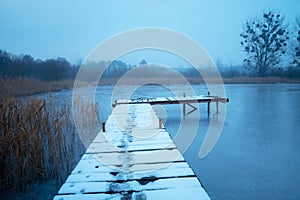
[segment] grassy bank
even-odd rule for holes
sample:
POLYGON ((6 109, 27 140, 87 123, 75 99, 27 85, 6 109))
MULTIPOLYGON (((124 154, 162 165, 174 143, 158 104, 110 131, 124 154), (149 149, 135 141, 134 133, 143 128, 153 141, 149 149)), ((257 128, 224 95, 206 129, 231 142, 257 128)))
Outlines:
POLYGON ((293 79, 278 77, 235 77, 231 78, 224 78, 223 80, 225 84, 267 84, 284 83, 300 83, 300 79, 293 79))
POLYGON ((73 80, 51 81, 47 82, 36 79, 30 78, 19 77, 15 78, 0 78, 0 91, 1 97, 13 97, 29 95, 41 93, 45 92, 58 91, 64 89, 71 89, 73 86, 74 81, 73 80))
MULTIPOLYGON (((153 83, 169 85, 176 84, 188 84, 186 83, 195 84, 205 84, 205 81, 201 78, 188 78, 184 79, 170 78, 125 78, 121 80, 117 79, 110 78, 108 79, 104 79, 100 81, 99 85, 113 85, 117 84, 126 85, 139 85, 153 83)), ((300 83, 300 79, 293 79, 278 77, 235 77, 231 78, 225 78, 221 79, 213 78, 208 78, 209 83, 220 83, 229 84, 260 84, 287 83, 300 83)))
MULTIPOLYGON (((54 81, 49 82, 41 81, 37 79, 32 79, 19 77, 14 79, 8 78, 0 78, 0 99, 2 98, 24 96, 46 92, 58 91, 65 89, 72 89, 74 84, 74 80, 70 80, 54 81)), ((188 78, 184 79, 172 78, 157 78, 126 78, 122 79, 116 78, 106 78, 100 80, 99 85, 113 85, 117 84, 130 85, 136 85, 152 83, 155 84, 155 83, 168 85, 177 84, 185 84, 189 83, 194 84, 206 84, 202 78, 188 78)), ((300 79, 291 79, 279 77, 235 77, 231 78, 224 78, 222 79, 225 84, 254 84, 277 83, 300 83, 300 79)), ((214 79, 210 79, 212 83, 220 83, 220 80, 214 79)), ((79 84, 83 86, 87 86, 90 84, 87 82, 82 82, 79 84)))

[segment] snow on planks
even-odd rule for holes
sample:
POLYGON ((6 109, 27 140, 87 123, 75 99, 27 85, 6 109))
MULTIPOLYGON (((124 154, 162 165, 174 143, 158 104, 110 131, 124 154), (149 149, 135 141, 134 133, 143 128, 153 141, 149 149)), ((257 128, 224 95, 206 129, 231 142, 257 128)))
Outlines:
POLYGON ((113 103, 113 107, 117 105, 128 104, 141 104, 145 103, 153 105, 162 104, 177 104, 196 103, 205 103, 216 102, 216 103, 220 102, 225 103, 229 102, 229 99, 227 98, 220 97, 216 96, 212 96, 208 95, 209 96, 202 95, 198 95, 200 96, 193 96, 173 97, 161 97, 145 99, 137 98, 139 99, 121 100, 116 100, 114 104, 113 103))
POLYGON ((60 189, 54 200, 84 199, 137 199, 141 200, 148 199, 201 199, 206 200, 210 199, 197 178, 169 136, 165 129, 159 129, 159 120, 155 113, 149 104, 127 104, 117 105, 108 119, 106 123, 106 133, 100 132, 88 148, 75 168, 60 189))

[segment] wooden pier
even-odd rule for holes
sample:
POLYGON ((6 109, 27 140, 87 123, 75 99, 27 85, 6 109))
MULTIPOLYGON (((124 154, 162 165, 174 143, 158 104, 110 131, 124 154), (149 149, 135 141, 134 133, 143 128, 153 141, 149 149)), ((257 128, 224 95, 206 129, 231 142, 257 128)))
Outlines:
POLYGON ((115 108, 105 124, 105 132, 100 132, 88 148, 75 168, 60 189, 54 200, 84 199, 117 199, 124 200, 134 199, 138 200, 175 199, 186 199, 209 200, 210 198, 204 189, 192 170, 179 151, 153 110, 150 104, 164 103, 167 101, 174 103, 201 101, 214 101, 217 99, 207 98, 190 99, 187 97, 184 99, 155 99, 139 102, 132 100, 126 102, 122 101, 116 101, 115 108))
POLYGON ((144 103, 152 105, 177 104, 183 104, 183 113, 184 115, 189 114, 196 110, 197 108, 191 104, 196 103, 207 103, 207 109, 208 115, 210 112, 210 103, 216 103, 216 113, 218 113, 218 106, 219 102, 224 103, 230 102, 228 98, 227 98, 216 96, 211 96, 209 91, 208 95, 190 96, 186 96, 184 92, 182 97, 167 97, 147 98, 142 98, 126 100, 116 100, 114 104, 111 106, 115 107, 116 105, 129 104, 142 104, 144 103), (186 105, 190 106, 192 109, 190 112, 186 113, 186 105))

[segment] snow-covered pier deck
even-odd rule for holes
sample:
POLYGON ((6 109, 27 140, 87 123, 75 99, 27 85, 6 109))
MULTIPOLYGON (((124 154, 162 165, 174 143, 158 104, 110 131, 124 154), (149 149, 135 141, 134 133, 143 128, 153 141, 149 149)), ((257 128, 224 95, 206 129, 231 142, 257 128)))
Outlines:
POLYGON ((175 199, 198 199, 209 200, 210 198, 190 167, 177 148, 149 103, 144 103, 126 104, 117 104, 108 119, 105 125, 105 132, 100 132, 88 148, 75 168, 60 189, 54 200, 61 200, 78 199, 82 200, 89 199, 116 199, 125 200, 134 199, 138 200, 175 199))
POLYGON ((216 102, 216 103, 220 102, 225 103, 229 102, 229 99, 227 98, 220 97, 216 96, 212 96, 208 95, 207 96, 203 95, 195 96, 185 96, 185 95, 181 97, 163 97, 151 98, 147 99, 147 98, 142 99, 142 98, 126 100, 116 100, 114 104, 113 103, 113 107, 117 105, 124 104, 138 104, 147 103, 151 105, 164 104, 178 104, 197 103, 207 103, 216 102))
POLYGON ((116 100, 114 104, 112 106, 114 107, 118 105, 129 104, 142 104, 144 103, 152 105, 179 104, 183 104, 183 113, 184 115, 189 114, 196 110, 197 108, 191 104, 194 103, 207 103, 207 109, 208 115, 210 112, 210 103, 215 103, 216 105, 216 111, 218 114, 218 106, 219 102, 224 103, 228 103, 230 99, 223 97, 215 96, 211 96, 209 92, 208 91, 208 95, 191 96, 187 96, 186 97, 185 92, 182 97, 167 97, 147 98, 143 98, 124 100, 116 100), (193 109, 188 113, 186 113, 186 105, 190 106, 193 109))

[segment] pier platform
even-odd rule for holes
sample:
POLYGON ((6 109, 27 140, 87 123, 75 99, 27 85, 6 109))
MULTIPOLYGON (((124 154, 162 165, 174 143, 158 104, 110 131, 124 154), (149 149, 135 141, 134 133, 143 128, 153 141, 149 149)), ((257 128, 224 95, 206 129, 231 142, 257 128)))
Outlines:
MULTIPOLYGON (((169 199, 171 200, 182 199, 209 200, 210 198, 191 168, 179 151, 161 122, 152 108, 151 104, 167 101, 163 99, 158 99, 145 102, 140 102, 132 101, 128 103, 117 101, 114 108, 105 125, 105 132, 100 132, 89 146, 79 162, 60 189, 53 200, 69 200, 73 199, 88 200, 94 199, 143 200, 169 199)), ((174 100, 172 102, 182 102, 181 99, 174 100)), ((186 97, 185 101, 189 101, 186 97)))
POLYGON ((211 96, 209 91, 208 95, 190 96, 186 96, 184 92, 182 97, 167 97, 147 98, 141 98, 125 100, 116 100, 112 107, 114 107, 118 105, 131 104, 145 104, 156 105, 177 104, 183 104, 183 108, 182 106, 184 116, 190 114, 196 110, 197 110, 197 107, 196 107, 191 104, 198 103, 207 103, 207 110, 208 116, 210 113, 210 109, 211 111, 210 105, 211 103, 215 103, 216 107, 216 113, 220 112, 219 111, 219 103, 227 103, 229 102, 229 98, 222 97, 216 96, 211 96), (186 112, 186 106, 189 106, 193 109, 189 112, 186 112))
POLYGON ((225 103, 229 102, 229 99, 227 98, 215 96, 206 95, 208 96, 203 95, 195 96, 187 96, 183 95, 182 97, 167 97, 147 98, 142 98, 126 100, 116 100, 112 107, 115 107, 116 105, 125 104, 140 104, 147 103, 151 105, 155 105, 162 104, 160 105, 167 104, 178 104, 197 103, 207 103, 216 102, 216 103, 220 102, 225 103))

